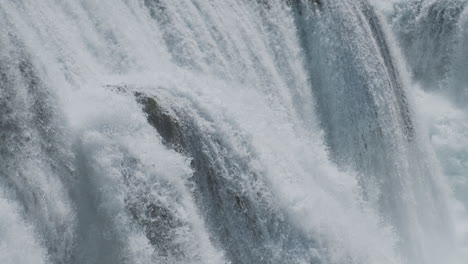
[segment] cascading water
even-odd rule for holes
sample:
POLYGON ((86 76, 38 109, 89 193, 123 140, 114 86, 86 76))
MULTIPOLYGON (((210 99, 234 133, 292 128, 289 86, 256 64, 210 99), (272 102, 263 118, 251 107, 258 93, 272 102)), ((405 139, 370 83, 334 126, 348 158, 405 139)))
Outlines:
MULTIPOLYGON (((105 1, 81 0, 4 0, 0 4, 0 263, 337 263, 422 264, 463 263, 463 207, 454 197, 444 175, 461 179, 466 172, 467 120, 463 109, 457 110, 439 96, 420 91, 405 66, 406 58, 416 81, 434 86, 446 84, 462 92, 466 78, 463 74, 466 13, 463 0, 438 7, 456 20, 431 26, 431 19, 420 15, 443 11, 423 11, 435 1, 410 1, 382 11, 380 1, 350 0, 233 0, 127 0, 105 1), (428 103, 435 102, 449 114, 451 127, 465 144, 456 150, 448 143, 438 114, 425 109, 428 103), (430 50, 445 52, 428 64, 426 52, 430 50), (428 131, 440 140, 426 140, 428 131), (437 33, 436 42, 427 42, 437 33), (454 166, 450 154, 459 162, 454 166)), ((454 187, 460 192, 461 182, 454 187)))
POLYGON ((412 119, 412 110, 406 94, 407 80, 402 72, 397 52, 392 46, 393 42, 381 20, 366 2, 333 2, 324 6, 316 15, 303 20, 305 46, 310 48, 310 63, 312 88, 315 93, 318 106, 317 110, 325 130, 325 137, 330 147, 332 157, 338 164, 350 166, 360 173, 359 180, 364 192, 364 196, 373 204, 377 204, 384 217, 399 231, 402 251, 412 259, 425 262, 424 247, 441 248, 449 243, 451 230, 445 219, 448 215, 444 188, 432 160, 425 153, 424 144, 418 135, 418 127, 412 119), (436 237, 440 245, 430 245, 436 237), (320 35, 327 35, 325 41, 320 35), (420 244, 421 240, 425 241, 426 245, 420 244))
POLYGON ((464 103, 468 98, 466 88, 466 46, 467 11, 468 1, 462 0, 455 0, 451 1, 413 1, 403 2, 398 4, 395 12, 392 16, 392 24, 403 48, 416 80, 422 84, 426 90, 432 90, 441 88, 441 86, 447 87, 451 87, 452 96, 458 97, 458 103, 464 103))
MULTIPOLYGON (((394 9, 387 10, 389 20, 396 34, 413 73, 417 105, 422 113, 421 116, 425 123, 438 158, 441 162, 444 173, 448 177, 456 196, 466 207, 468 200, 466 195, 467 169, 468 160, 466 144, 468 137, 467 130, 468 120, 466 104, 468 98, 467 73, 468 69, 467 58, 468 1, 398 1, 394 9)), ((464 220, 459 221, 458 233, 464 234, 467 226, 464 220)), ((466 247, 467 237, 462 235, 460 238, 466 247)), ((457 214, 465 215, 463 211, 457 214)))

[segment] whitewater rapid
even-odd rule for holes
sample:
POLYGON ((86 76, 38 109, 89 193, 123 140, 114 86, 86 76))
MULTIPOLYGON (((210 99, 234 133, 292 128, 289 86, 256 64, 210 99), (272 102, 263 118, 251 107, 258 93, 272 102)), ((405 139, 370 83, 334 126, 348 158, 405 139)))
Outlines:
POLYGON ((454 19, 461 29, 454 32, 452 23, 441 29, 443 37, 433 38, 433 25, 421 18, 417 5, 433 5, 436 1, 395 1, 395 6, 375 0, 266 1, 234 0, 123 0, 105 1, 83 0, 6 0, 0 2, 0 263, 12 264, 33 263, 210 263, 417 264, 464 263, 468 227, 465 214, 468 160, 468 111, 462 106, 466 86, 466 17, 465 1, 445 1, 454 19), (449 51, 430 61, 428 52, 441 49, 449 51), (456 44, 450 49, 440 48, 446 38, 456 44), (443 85, 451 92, 433 92, 443 85))

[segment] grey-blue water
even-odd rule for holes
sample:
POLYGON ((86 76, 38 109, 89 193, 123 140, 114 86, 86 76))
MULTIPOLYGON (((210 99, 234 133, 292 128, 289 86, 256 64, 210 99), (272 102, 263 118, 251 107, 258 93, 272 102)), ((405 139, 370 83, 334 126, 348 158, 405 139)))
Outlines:
POLYGON ((0 264, 93 264, 148 263, 189 264, 463 264, 468 260, 468 107, 468 0, 30 0, 0 0, 0 264))

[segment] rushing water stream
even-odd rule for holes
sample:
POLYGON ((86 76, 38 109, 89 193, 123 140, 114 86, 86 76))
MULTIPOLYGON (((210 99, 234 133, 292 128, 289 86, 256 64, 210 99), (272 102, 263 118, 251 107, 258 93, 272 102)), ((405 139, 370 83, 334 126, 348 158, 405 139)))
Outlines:
POLYGON ((468 0, 34 0, 0 0, 0 264, 115 264, 119 263, 242 264, 461 264, 467 262, 468 222, 465 209, 468 205, 468 0))

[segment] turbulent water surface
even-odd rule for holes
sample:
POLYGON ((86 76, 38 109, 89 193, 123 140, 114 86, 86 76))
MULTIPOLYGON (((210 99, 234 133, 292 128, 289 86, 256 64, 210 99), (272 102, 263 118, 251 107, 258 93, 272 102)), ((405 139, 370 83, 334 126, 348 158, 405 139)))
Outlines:
POLYGON ((468 217, 465 212, 468 202, 468 0, 121 0, 1 0, 0 5, 0 264, 118 263, 245 264, 460 264, 468 262, 468 217))

